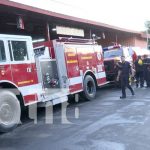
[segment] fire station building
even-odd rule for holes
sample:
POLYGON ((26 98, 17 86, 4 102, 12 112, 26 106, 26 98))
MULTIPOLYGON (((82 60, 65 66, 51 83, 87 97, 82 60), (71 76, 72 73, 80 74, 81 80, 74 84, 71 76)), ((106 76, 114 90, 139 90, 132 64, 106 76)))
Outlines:
POLYGON ((103 47, 112 45, 116 43, 126 46, 134 46, 144 48, 148 47, 147 46, 147 36, 143 33, 120 28, 98 22, 88 20, 74 17, 61 14, 29 6, 14 2, 7 0, 1 0, 0 3, 0 33, 3 34, 11 34, 28 35, 32 36, 33 40, 39 40, 43 39, 46 40, 50 40, 55 39, 59 37, 76 37, 89 39, 90 38, 95 38, 103 47))

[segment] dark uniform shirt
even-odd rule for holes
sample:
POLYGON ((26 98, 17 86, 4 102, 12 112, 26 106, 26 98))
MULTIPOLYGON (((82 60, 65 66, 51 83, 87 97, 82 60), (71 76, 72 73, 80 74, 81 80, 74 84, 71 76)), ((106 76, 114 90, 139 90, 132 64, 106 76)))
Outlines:
POLYGON ((121 77, 126 77, 124 76, 129 77, 129 75, 131 72, 131 67, 129 62, 125 61, 126 62, 122 62, 120 67, 119 67, 121 71, 121 77))
POLYGON ((144 65, 142 63, 141 66, 138 62, 139 60, 138 58, 135 62, 135 68, 136 72, 143 72, 144 70, 144 65))
POLYGON ((150 86, 150 58, 146 58, 143 60, 144 68, 144 77, 147 82, 149 82, 149 85, 147 86, 150 86))
POLYGON ((146 67, 150 65, 150 58, 145 58, 143 61, 144 66, 146 67))

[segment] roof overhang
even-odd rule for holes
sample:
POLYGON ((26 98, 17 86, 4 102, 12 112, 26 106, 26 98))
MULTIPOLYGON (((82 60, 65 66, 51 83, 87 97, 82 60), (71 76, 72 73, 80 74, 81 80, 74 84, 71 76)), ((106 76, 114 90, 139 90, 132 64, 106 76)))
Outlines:
POLYGON ((141 32, 129 30, 127 29, 125 29, 118 27, 106 24, 98 22, 85 19, 75 17, 71 16, 58 13, 50 11, 45 10, 38 8, 27 5, 26 5, 19 3, 7 0, 0 0, 0 5, 1 5, 9 7, 13 7, 17 9, 20 9, 33 12, 36 13, 37 13, 49 16, 63 19, 75 21, 81 23, 83 23, 96 26, 99 27, 104 27, 108 29, 111 29, 119 31, 126 32, 134 34, 140 34, 141 36, 141 32))

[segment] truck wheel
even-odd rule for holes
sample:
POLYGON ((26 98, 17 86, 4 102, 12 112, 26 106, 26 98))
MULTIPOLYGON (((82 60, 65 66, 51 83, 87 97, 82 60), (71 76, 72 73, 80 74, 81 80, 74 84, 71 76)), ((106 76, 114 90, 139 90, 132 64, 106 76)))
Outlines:
POLYGON ((21 111, 20 104, 16 96, 16 95, 9 91, 5 91, 5 90, 0 92, 0 132, 6 132, 10 131, 16 127, 19 123, 20 121, 21 111))
POLYGON ((96 85, 94 80, 90 75, 86 75, 88 76, 85 76, 85 78, 83 82, 83 93, 82 93, 84 98, 87 98, 85 99, 90 100, 95 99, 96 95, 96 85))

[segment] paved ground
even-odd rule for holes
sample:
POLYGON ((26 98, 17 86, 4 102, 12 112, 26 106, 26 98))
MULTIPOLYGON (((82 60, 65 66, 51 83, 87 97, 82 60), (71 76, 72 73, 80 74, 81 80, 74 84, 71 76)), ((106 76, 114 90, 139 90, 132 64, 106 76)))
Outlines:
POLYGON ((45 118, 43 109, 38 111, 38 124, 34 125, 32 120, 26 119, 23 124, 13 131, 9 133, 0 135, 0 150, 14 150, 18 149, 25 150, 34 150, 32 149, 41 150, 150 150, 150 89, 135 89, 137 95, 133 97, 128 92, 128 96, 126 100, 120 100, 119 98, 120 94, 119 90, 112 87, 107 88, 99 89, 96 100, 86 102, 74 103, 70 104, 67 110, 67 114, 68 120, 73 124, 61 124, 61 112, 60 105, 54 107, 54 125, 44 123, 45 118), (75 118, 75 110, 77 111, 79 108, 79 119, 75 118))

